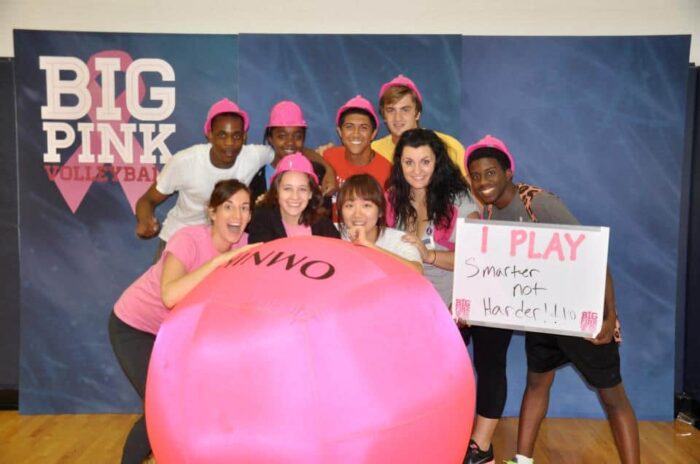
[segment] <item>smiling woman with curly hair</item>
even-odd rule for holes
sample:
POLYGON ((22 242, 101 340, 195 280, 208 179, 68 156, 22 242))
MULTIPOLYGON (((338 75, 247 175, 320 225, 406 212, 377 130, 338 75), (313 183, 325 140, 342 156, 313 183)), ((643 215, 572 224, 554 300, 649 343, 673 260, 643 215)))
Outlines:
POLYGON ((415 245, 420 252, 424 267, 424 273, 431 281, 447 306, 451 303, 452 283, 452 272, 454 264, 454 245, 457 218, 467 216, 478 218, 477 206, 471 196, 469 186, 457 167, 450 159, 443 141, 431 129, 410 129, 402 134, 397 144, 387 193, 388 203, 387 224, 406 232, 406 239, 415 245))

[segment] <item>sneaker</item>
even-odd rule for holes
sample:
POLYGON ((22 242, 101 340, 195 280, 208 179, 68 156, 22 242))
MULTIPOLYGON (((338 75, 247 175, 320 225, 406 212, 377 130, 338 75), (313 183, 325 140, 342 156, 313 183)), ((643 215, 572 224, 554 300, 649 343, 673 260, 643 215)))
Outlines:
POLYGON ((518 456, 511 458, 507 460, 503 461, 503 464, 519 464, 519 461, 517 457, 518 456))
POLYGON ((468 449, 463 464, 493 464, 495 463, 493 451, 493 447, 494 446, 490 445, 488 450, 486 451, 481 450, 476 443, 472 440, 470 440, 468 449))

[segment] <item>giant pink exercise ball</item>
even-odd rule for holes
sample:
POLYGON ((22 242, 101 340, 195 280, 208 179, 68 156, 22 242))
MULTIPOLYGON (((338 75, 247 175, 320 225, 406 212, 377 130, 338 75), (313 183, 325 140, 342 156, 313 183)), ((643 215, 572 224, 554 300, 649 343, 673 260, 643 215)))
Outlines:
POLYGON ((469 441, 474 410, 475 387, 469 356, 457 329, 441 299, 428 281, 405 265, 377 251, 332 239, 305 237, 270 241, 213 272, 172 311, 158 334, 150 364, 146 396, 147 427, 156 460, 160 463, 384 463, 461 463, 469 441))

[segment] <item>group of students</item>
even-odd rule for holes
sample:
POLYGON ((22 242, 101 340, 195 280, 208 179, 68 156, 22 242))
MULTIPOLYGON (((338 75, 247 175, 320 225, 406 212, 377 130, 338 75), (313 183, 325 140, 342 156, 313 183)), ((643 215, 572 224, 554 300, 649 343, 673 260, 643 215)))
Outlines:
MULTIPOLYGON (((121 295, 109 320, 110 339, 119 363, 139 395, 144 398, 148 364, 158 328, 170 309, 217 267, 258 243, 285 237, 312 235, 340 238, 388 254, 428 277, 447 307, 451 301, 457 219, 467 217, 515 221, 578 224, 559 198, 543 190, 513 182, 514 160, 505 143, 490 135, 465 149, 449 135, 418 127, 423 99, 415 83, 401 74, 381 87, 378 108, 390 134, 376 141, 379 120, 370 101, 358 95, 339 108, 335 119, 342 146, 319 149, 320 153, 305 147, 306 124, 302 110, 295 102, 281 101, 272 108, 265 134, 266 145, 247 145, 248 114, 227 98, 212 105, 203 128, 209 143, 196 145, 175 154, 136 205, 137 235, 144 238, 161 237, 155 263, 121 295), (154 215, 155 208, 176 191, 179 197, 161 227, 154 215)), ((608 273, 603 328, 594 340, 527 332, 527 384, 520 411, 517 454, 509 463, 531 463, 538 428, 547 411, 550 388, 556 368, 571 361, 592 387, 596 388, 611 425, 621 460, 626 463, 640 462, 636 419, 621 382, 618 346, 612 336, 617 322, 612 281, 608 273)), ((460 326, 465 346, 472 342, 477 380, 476 420, 463 463, 480 464, 495 462, 491 440, 506 401, 506 353, 513 331, 502 329, 460 326)), ((143 417, 133 425, 125 444, 122 463, 139 463, 149 455, 150 448, 143 417)))

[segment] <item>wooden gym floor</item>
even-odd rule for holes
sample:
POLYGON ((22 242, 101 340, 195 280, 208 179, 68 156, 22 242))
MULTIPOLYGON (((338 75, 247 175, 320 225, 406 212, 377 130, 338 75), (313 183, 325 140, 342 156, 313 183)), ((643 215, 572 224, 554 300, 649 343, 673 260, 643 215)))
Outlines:
MULTIPOLYGON (((6 464, 97 463, 118 463, 123 442, 129 429, 138 416, 114 414, 86 415, 53 415, 21 416, 15 411, 0 411, 0 463, 6 464)), ((546 419, 541 430, 535 452, 536 464, 618 463, 611 432, 605 420, 557 419, 546 419)), ((700 431, 690 426, 676 422, 646 422, 640 422, 640 438, 643 463, 684 464, 700 463, 700 431)), ((494 439, 497 462, 514 455, 517 426, 517 418, 506 418, 500 424, 494 439)))

